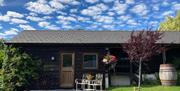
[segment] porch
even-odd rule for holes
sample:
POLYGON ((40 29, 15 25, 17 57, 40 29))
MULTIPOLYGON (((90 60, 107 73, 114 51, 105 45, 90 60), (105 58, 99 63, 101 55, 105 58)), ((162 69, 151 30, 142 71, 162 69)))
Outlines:
MULTIPOLYGON (((115 75, 120 77, 114 77, 115 84, 113 84, 114 82, 110 80, 109 80, 109 84, 112 85, 118 85, 116 86, 123 85, 130 85, 134 79, 132 74, 136 72, 137 68, 135 65, 130 64, 129 60, 128 60, 126 55, 122 50, 121 46, 119 45, 70 45, 57 45, 53 44, 49 45, 43 45, 39 44, 41 45, 34 45, 28 46, 30 45, 24 45, 24 50, 41 59, 43 63, 43 71, 38 82, 36 82, 29 88, 36 89, 61 89, 66 87, 61 87, 61 83, 65 83, 61 80, 63 79, 64 81, 64 77, 68 77, 67 76, 61 77, 63 75, 61 74, 63 69, 61 68, 62 64, 62 54, 65 53, 73 53, 74 57, 72 57, 74 60, 74 66, 72 66, 74 71, 72 75, 72 84, 70 89, 75 88, 75 84, 74 82, 76 78, 81 79, 83 74, 91 72, 93 74, 101 73, 105 75, 105 68, 103 62, 102 64, 102 60, 104 56, 107 52, 106 48, 109 48, 110 54, 112 54, 116 56, 119 60, 116 66, 116 70, 115 75), (83 56, 88 53, 90 53, 90 54, 94 53, 98 55, 98 62, 97 69, 84 69, 83 66, 83 56), (121 83, 123 82, 128 82, 126 83, 121 83)), ((147 74, 148 73, 152 73, 159 70, 159 64, 163 62, 161 60, 162 56, 161 55, 154 58, 153 57, 153 61, 149 61, 150 63, 150 67, 143 65, 146 67, 143 67, 147 74)), ((105 77, 103 80, 103 86, 105 89, 105 77)), ((109 79, 114 79, 113 78, 113 76, 109 76, 109 79)), ((174 54, 177 52, 175 51, 175 53, 167 53, 167 55, 170 54, 174 54)), ((111 75, 114 74, 112 70, 110 72, 111 75)), ((177 50, 178 49, 175 49, 173 50, 177 50)), ((66 69, 65 69, 63 70, 68 70, 66 69)))

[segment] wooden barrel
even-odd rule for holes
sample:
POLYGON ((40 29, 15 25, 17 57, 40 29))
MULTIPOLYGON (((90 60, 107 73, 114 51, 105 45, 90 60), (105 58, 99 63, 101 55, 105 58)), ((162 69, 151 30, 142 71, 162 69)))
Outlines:
POLYGON ((176 69, 174 68, 172 64, 161 64, 160 66, 159 75, 161 82, 161 84, 165 86, 169 86, 176 85, 177 75, 176 69))

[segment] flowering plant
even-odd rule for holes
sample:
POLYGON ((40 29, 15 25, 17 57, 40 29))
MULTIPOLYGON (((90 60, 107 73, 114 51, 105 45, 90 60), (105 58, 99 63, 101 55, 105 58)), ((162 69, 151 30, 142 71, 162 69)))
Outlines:
POLYGON ((103 61, 102 59, 103 63, 108 64, 115 63, 117 60, 116 56, 107 54, 103 59, 103 61))
POLYGON ((89 80, 91 80, 95 77, 94 76, 90 74, 86 74, 86 78, 89 80))

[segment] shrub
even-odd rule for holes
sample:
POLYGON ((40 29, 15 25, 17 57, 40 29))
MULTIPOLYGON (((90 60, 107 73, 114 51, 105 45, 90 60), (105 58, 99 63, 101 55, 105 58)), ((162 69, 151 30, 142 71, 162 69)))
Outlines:
POLYGON ((177 85, 180 85, 180 57, 178 57, 174 58, 174 60, 172 62, 172 63, 176 69, 177 73, 177 85))
POLYGON ((160 85, 160 81, 158 72, 156 72, 155 75, 155 79, 144 79, 143 84, 144 85, 160 85))
POLYGON ((29 55, 23 52, 22 52, 18 49, 14 48, 10 46, 8 48, 6 45, 5 50, 5 59, 3 61, 2 71, 3 85, 3 89, 6 91, 18 91, 24 89, 23 87, 25 87, 29 85, 31 80, 39 78, 38 77, 38 72, 40 65, 40 61, 34 59, 29 55))
POLYGON ((4 42, 1 38, 0 40, 0 70, 2 68, 2 64, 4 57, 4 46, 5 46, 3 42, 4 42))

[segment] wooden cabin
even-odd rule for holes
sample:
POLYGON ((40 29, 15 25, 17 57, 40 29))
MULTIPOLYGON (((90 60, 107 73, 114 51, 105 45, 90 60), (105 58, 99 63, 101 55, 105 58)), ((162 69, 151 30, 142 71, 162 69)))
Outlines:
MULTIPOLYGON (((130 37, 131 32, 125 31, 36 31, 26 30, 28 31, 23 31, 13 38, 5 42, 19 48, 24 51, 41 60, 43 65, 43 70, 41 73, 39 80, 34 82, 30 88, 33 89, 49 89, 70 88, 74 88, 75 85, 74 80, 77 78, 81 78, 84 73, 90 73, 94 74, 99 73, 106 74, 106 67, 102 61, 103 57, 107 54, 107 51, 116 56, 118 60, 116 67, 116 71, 115 74, 121 77, 125 77, 127 80, 122 79, 121 83, 122 82, 126 82, 123 84, 130 84, 133 80, 133 73, 135 73, 137 69, 136 65, 130 63, 125 52, 122 49, 122 44, 127 43, 127 41, 130 37)), ((167 61, 171 61, 175 57, 180 57, 180 32, 165 32, 163 38, 158 43, 164 45, 169 45, 169 49, 166 54, 167 56, 167 61)), ((162 62, 162 58, 161 54, 156 56, 155 56, 150 60, 153 60, 146 63, 148 64, 143 66, 143 71, 148 74, 149 73, 159 72, 159 66, 162 62)), ((109 79, 111 79, 112 74, 109 74, 109 79)), ((102 83, 105 83, 104 79, 102 83)), ((111 83, 111 81, 108 82, 111 83)))

